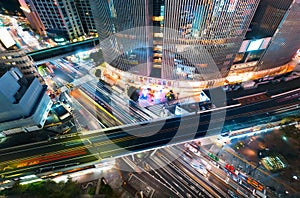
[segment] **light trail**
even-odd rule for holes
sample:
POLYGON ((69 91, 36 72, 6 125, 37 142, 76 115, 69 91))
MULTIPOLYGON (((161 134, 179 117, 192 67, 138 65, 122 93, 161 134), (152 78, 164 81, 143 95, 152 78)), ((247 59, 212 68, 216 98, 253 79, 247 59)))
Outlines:
POLYGON ((273 98, 285 95, 291 93, 298 91, 300 91, 300 88, 293 90, 282 93, 270 96, 272 97, 270 98, 273 98))
MULTIPOLYGON (((248 161, 241 157, 237 154, 236 153, 231 151, 230 149, 226 148, 224 148, 225 151, 231 154, 247 164, 248 164, 253 168, 255 168, 261 172, 269 177, 270 175, 269 173, 261 169, 262 168, 256 168, 257 167, 255 164, 251 163, 248 162, 248 161)), ((298 192, 295 189, 288 185, 284 183, 283 183, 279 180, 273 177, 273 181, 274 180, 279 183, 281 184, 292 191, 293 192, 298 192)))
MULTIPOLYGON (((77 89, 80 93, 94 105, 99 108, 99 109, 105 113, 111 118, 117 122, 121 125, 123 125, 123 123, 121 122, 115 117, 111 114, 105 109, 100 105, 97 103, 91 98, 89 96, 79 89, 77 89)), ((73 89, 72 93, 74 91, 73 89)))

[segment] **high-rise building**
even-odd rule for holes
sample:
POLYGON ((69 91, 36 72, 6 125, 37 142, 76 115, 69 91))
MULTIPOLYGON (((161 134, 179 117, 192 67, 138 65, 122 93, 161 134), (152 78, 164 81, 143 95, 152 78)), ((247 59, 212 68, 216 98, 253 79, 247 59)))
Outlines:
POLYGON ((50 98, 46 93, 46 86, 41 84, 36 78, 31 81, 27 80, 17 68, 13 67, 8 71, 4 75, 0 76, 0 132, 5 133, 3 134, 12 133, 22 130, 29 131, 38 129, 43 127, 46 120, 48 114, 51 108, 52 102, 50 98))
POLYGON ((213 1, 207 0, 186 0, 186 1, 174 0, 91 0, 93 11, 100 40, 103 44, 102 48, 105 59, 113 66, 125 71, 136 73, 147 76, 160 77, 167 79, 190 79, 205 80, 222 77, 226 76, 230 68, 244 38, 259 2, 259 0, 252 0, 248 1, 228 0, 213 1), (214 67, 218 68, 221 72, 215 71, 214 67), (152 72, 158 69, 160 72, 152 72))
POLYGON ((283 65, 289 62, 300 46, 299 36, 300 28, 299 2, 291 0, 251 0, 247 1, 231 0, 221 0, 217 1, 207 0, 111 0, 91 0, 92 8, 104 58, 111 66, 124 71, 146 76, 175 80, 179 79, 186 80, 207 80, 225 77, 231 72, 235 73, 252 72, 267 70, 283 65))
POLYGON ((35 10, 38 14, 47 32, 48 33, 52 33, 66 38, 72 41, 84 35, 84 31, 75 2, 75 0, 28 0, 28 4, 30 5, 30 9, 35 10))

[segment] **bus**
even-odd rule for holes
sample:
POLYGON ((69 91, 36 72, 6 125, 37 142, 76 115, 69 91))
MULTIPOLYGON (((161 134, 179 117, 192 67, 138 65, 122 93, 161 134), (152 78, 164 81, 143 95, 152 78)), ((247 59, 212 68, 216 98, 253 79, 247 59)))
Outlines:
POLYGON ((257 190, 261 191, 262 193, 264 190, 264 186, 260 183, 254 179, 249 177, 248 176, 247 183, 249 184, 257 190))

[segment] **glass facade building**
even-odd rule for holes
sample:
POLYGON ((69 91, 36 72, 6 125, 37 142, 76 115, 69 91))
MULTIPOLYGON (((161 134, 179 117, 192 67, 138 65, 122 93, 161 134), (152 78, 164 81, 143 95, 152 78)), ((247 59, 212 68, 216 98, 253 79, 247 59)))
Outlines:
POLYGON ((300 31, 299 11, 300 9, 298 1, 288 0, 261 0, 249 27, 248 31, 234 62, 235 66, 230 69, 232 70, 236 69, 240 73, 247 71, 260 71, 267 70, 287 64, 292 58, 300 47, 300 41, 298 35, 300 31), (244 63, 250 63, 249 67, 245 67, 244 63), (241 68, 238 66, 241 65, 241 68))
POLYGON ((175 80, 211 80, 225 77, 232 74, 267 70, 287 64, 300 47, 300 42, 298 36, 300 32, 300 6, 298 1, 288 0, 250 0, 246 1, 232 0, 221 0, 217 1, 207 0, 111 0, 91 0, 96 25, 105 61, 115 68, 140 75, 175 80))
POLYGON ((290 6, 293 1, 294 0, 261 0, 253 18, 250 25, 249 30, 246 35, 246 39, 254 39, 268 37, 272 37, 275 33, 278 27, 290 6))
MULTIPOLYGON (((257 70, 264 70, 269 69, 285 64, 291 60, 297 51, 300 47, 300 40, 299 36, 300 30, 300 1, 282 0, 280 4, 285 4, 284 10, 286 10, 283 17, 278 26, 268 46, 262 55, 257 66, 257 70)), ((281 11, 277 13, 282 13, 281 11)))
POLYGON ((159 77, 167 79, 180 79, 207 80, 226 76, 230 68, 244 38, 259 2, 259 0, 242 1, 234 0, 223 0, 219 1, 201 0, 124 0, 91 0, 92 7, 98 33, 105 60, 112 66, 122 70, 148 76, 159 77))

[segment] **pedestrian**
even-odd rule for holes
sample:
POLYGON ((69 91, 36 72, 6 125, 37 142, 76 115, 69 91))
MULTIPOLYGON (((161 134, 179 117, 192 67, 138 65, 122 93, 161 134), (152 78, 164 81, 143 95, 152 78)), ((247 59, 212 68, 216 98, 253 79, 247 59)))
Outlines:
POLYGON ((175 100, 175 96, 172 90, 171 90, 166 94, 166 98, 168 102, 172 102, 171 101, 175 100))

